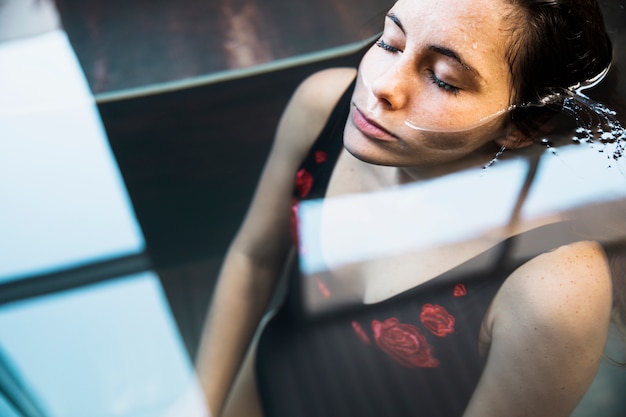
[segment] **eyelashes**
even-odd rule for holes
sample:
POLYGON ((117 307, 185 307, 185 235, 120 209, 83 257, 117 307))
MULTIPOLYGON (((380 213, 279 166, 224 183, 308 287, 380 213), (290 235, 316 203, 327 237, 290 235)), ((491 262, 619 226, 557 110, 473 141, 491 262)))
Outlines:
POLYGON ((379 39, 376 43, 376 45, 386 51, 394 53, 401 52, 403 52, 398 48, 394 47, 388 44, 381 39, 379 39))
MULTIPOLYGON (((429 71, 429 77, 433 84, 440 88, 446 92, 452 94, 456 96, 461 89, 453 85, 447 83, 438 78, 433 71, 429 71)), ((381 38, 376 42, 376 46, 377 46, 387 52, 394 53, 402 52, 402 50, 398 48, 388 44, 381 38)))
POLYGON ((450 93, 456 96, 458 93, 460 89, 439 79, 434 72, 431 71, 429 74, 429 77, 433 83, 434 84, 445 91, 445 92, 450 93))

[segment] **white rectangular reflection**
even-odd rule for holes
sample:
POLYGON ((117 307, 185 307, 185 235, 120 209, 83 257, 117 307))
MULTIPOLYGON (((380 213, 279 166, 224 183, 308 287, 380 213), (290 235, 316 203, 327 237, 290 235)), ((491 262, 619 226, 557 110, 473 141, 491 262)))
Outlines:
POLYGON ((542 157, 525 199, 521 200, 521 193, 530 171, 530 163, 524 157, 501 161, 483 172, 479 169, 466 170, 446 176, 374 192, 303 201, 299 206, 300 267, 305 274, 313 274, 330 270, 349 264, 455 244, 475 239, 493 239, 498 242, 505 238, 516 204, 523 201, 515 231, 519 232, 540 224, 569 219, 572 212, 579 212, 592 204, 620 210, 622 206, 606 206, 606 203, 623 201, 626 196, 626 175, 602 154, 585 146, 564 146, 557 154, 546 152, 542 157))
POLYGON ((82 417, 89 416, 112 417, 169 417, 173 416, 200 417, 207 416, 200 387, 157 278, 153 273, 147 272, 101 284, 11 304, 0 308, 0 347, 26 385, 27 389, 50 417, 82 417))
POLYGON ((605 154, 585 145, 569 145, 554 151, 548 149, 530 158, 519 157, 503 160, 483 171, 482 168, 466 170, 445 176, 374 192, 347 195, 301 202, 298 211, 300 268, 303 275, 304 300, 311 312, 326 310, 343 305, 377 302, 419 285, 459 266, 464 269, 458 273, 468 274, 485 270, 493 265, 500 252, 488 251, 512 236, 518 236, 508 255, 512 259, 526 259, 575 241, 591 239, 605 244, 626 238, 626 175, 615 162, 608 159, 605 154), (333 297, 324 296, 325 290, 319 286, 334 285, 333 297), (525 233, 552 224, 551 229, 542 228, 540 233, 525 233))
POLYGON ((81 69, 63 30, 55 30, 45 34, 0 44, 0 282, 19 276, 46 272, 50 270, 141 251, 145 245, 117 165, 108 143, 96 106, 81 69))
POLYGON ((485 175, 479 170, 466 171, 427 181, 405 185, 377 192, 350 195, 320 200, 304 200, 299 207, 301 248, 304 252, 301 261, 301 268, 308 275, 351 263, 416 251, 476 238, 493 229, 507 224, 517 200, 529 166, 522 160, 514 160, 500 165, 496 175, 485 175))

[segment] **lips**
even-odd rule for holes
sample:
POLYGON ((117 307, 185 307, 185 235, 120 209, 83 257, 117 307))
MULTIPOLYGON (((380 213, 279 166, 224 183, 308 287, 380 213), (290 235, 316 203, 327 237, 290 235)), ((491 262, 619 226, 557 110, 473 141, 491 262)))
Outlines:
POLYGON ((352 120, 356 128, 363 134, 368 137, 376 139, 389 141, 398 139, 397 137, 374 121, 366 117, 359 109, 355 107, 352 116, 352 120))

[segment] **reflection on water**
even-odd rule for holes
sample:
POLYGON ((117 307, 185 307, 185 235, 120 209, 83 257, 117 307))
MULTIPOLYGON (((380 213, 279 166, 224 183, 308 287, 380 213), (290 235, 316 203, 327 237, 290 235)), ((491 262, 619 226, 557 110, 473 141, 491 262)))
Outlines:
MULTIPOLYGON (((549 152, 541 152, 537 165, 505 154, 487 168, 461 173, 435 182, 320 204, 304 203, 301 213, 306 252, 302 252, 303 269, 311 276, 334 273, 378 261, 381 269, 406 256, 423 260, 411 278, 427 279, 489 249, 510 235, 520 235, 515 255, 524 258, 572 239, 568 234, 530 235, 525 232, 571 220, 605 242, 623 239, 622 225, 626 175, 620 164, 623 149, 612 112, 599 106, 594 114, 581 112, 581 101, 566 101, 565 110, 571 110, 580 123, 574 137, 580 147, 558 144, 546 139, 549 152), (375 239, 363 234, 375 224, 381 226, 375 239), (411 212, 413 224, 391 222, 411 212), (600 130, 595 129, 598 114, 602 118, 600 130), (404 233, 414 227, 420 234, 404 233), (580 152, 591 147, 599 152, 580 152)), ((86 84, 62 30, 0 45, 0 193, 3 197, 0 214, 0 282, 85 261, 142 251, 144 243, 86 84)), ((0 306, 0 416, 133 416, 207 416, 199 386, 157 278, 151 271, 97 285, 0 306)), ((626 371, 604 360, 588 394, 573 415, 580 417, 595 415, 622 417, 626 412, 623 394, 626 371)), ((377 282, 351 282, 340 301, 341 306, 377 301, 375 294, 363 292, 377 282)), ((613 332, 606 349, 608 357, 622 359, 621 338, 613 332)), ((313 311, 335 308, 327 299, 309 298, 313 311)), ((481 263, 468 264, 468 268, 481 268, 494 260, 481 258, 481 263)), ((386 295, 402 291, 402 284, 386 295)))
MULTIPOLYGON (((308 315, 313 316, 341 313, 346 310, 357 311, 364 305, 373 304, 403 293, 432 279, 449 276, 454 280, 484 274, 505 254, 496 246, 508 239, 512 242, 504 247, 508 259, 526 260, 565 244, 585 239, 597 240, 606 248, 616 247, 626 240, 626 172, 623 160, 596 150, 607 145, 623 146, 623 138, 606 143, 595 142, 572 144, 570 135, 551 139, 551 147, 536 145, 523 151, 506 155, 485 170, 479 167, 460 171, 440 178, 368 193, 347 195, 319 200, 303 200, 298 209, 299 225, 301 286, 308 315)), ((606 347, 606 356, 589 391, 573 415, 579 417, 595 415, 622 417, 626 411, 626 403, 621 392, 626 383, 626 368, 615 365, 612 360, 624 361, 624 338, 613 325, 606 347)))
MULTIPOLYGON (((603 153, 590 151, 588 146, 569 145, 552 152, 537 146, 524 154, 503 159, 485 170, 479 167, 431 180, 371 193, 344 196, 328 199, 303 201, 299 207, 301 250, 301 268, 305 276, 327 272, 358 264, 376 262, 397 262, 398 258, 410 254, 413 260, 422 258, 431 268, 425 273, 423 265, 416 271, 412 271, 413 276, 431 277, 465 261, 509 237, 548 224, 572 220, 601 242, 619 241, 626 236, 622 220, 626 201, 626 176, 621 168, 623 161, 608 161, 603 153), (445 247, 455 247, 452 252, 445 247)), ((517 245, 520 257, 529 257, 551 249, 558 243, 563 244, 581 237, 564 234, 561 241, 541 241, 517 245)))
POLYGON ((145 245, 119 171, 109 146, 95 105, 77 61, 63 30, 54 30, 34 37, 0 43, 0 193, 2 200, 0 207, 0 283, 11 281, 19 277, 141 251, 145 245))
MULTIPOLYGON (((0 417, 78 417, 93 416, 154 417, 207 417, 202 394, 191 363, 157 276, 151 271, 143 253, 145 242, 131 206, 129 197, 107 139, 95 104, 77 60, 63 30, 47 27, 32 37, 11 39, 0 44, 0 283, 0 417), (107 282, 85 287, 93 277, 107 282), (53 291, 83 285, 80 289, 53 291), (129 274, 128 270, 143 272, 129 274)), ((17 2, 12 2, 3 11, 16 9, 17 2)))
POLYGON ((154 274, 147 272, 80 289, 7 305, 0 308, 0 347, 4 353, 4 359, 23 383, 19 384, 31 402, 38 405, 44 413, 26 416, 74 417, 97 416, 179 416, 202 417, 207 415, 198 383, 157 278, 154 274))

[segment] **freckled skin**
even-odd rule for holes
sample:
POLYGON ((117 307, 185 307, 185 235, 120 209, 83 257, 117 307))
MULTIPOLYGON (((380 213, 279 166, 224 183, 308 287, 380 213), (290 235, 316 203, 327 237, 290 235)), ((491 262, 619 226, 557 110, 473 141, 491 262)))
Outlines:
POLYGON ((508 278, 498 294, 486 320, 491 326, 487 336, 491 345, 487 367, 467 413, 468 416, 522 415, 545 416, 568 416, 589 386, 601 359, 608 330, 612 295, 612 286, 610 273, 603 250, 595 242, 577 242, 538 256, 521 267, 508 278), (490 404, 479 399, 481 392, 485 392, 487 398, 492 390, 511 393, 512 397, 492 398, 490 404), (518 345, 524 346, 521 352, 518 345))
MULTIPOLYGON (((511 10, 505 0, 463 0, 447 1, 401 0, 391 9, 407 29, 403 33, 387 21, 383 40, 403 52, 392 53, 375 45, 358 68, 371 85, 367 88, 357 79, 350 118, 356 108, 372 108, 380 118, 379 123, 398 138, 394 141, 381 141, 364 135, 349 118, 343 140, 348 153, 341 153, 327 195, 366 192, 403 182, 435 177, 453 171, 459 162, 478 167, 493 157, 494 146, 521 147, 513 138, 505 116, 468 132, 421 132, 406 126, 405 120, 415 120, 443 128, 465 125, 476 120, 477 108, 489 114, 506 107, 510 101, 511 82, 505 58, 507 33, 502 17, 511 10), (465 71, 447 57, 432 51, 428 45, 438 45, 458 52, 482 76, 469 80, 465 71), (451 93, 450 85, 461 88, 457 94, 451 93)), ((592 380, 600 360, 608 326, 611 302, 611 281, 603 251, 593 242, 578 242, 534 258, 514 272, 499 291, 481 327, 480 348, 487 356, 487 366, 463 417, 551 417, 568 416, 592 380)), ((273 146, 248 213, 224 261, 196 363, 211 410, 215 416, 261 416, 253 376, 254 345, 248 348, 260 320, 265 312, 288 253, 290 238, 288 214, 292 203, 293 179, 304 157, 319 134, 341 94, 356 77, 355 69, 342 68, 317 72, 299 86, 281 119, 273 146)))
POLYGON ((442 129, 474 125, 481 116, 494 114, 510 105, 511 80, 508 66, 504 58, 507 50, 506 37, 499 36, 509 25, 502 20, 508 8, 501 6, 497 7, 490 1, 462 1, 469 6, 479 8, 483 12, 475 12, 461 4, 446 2, 430 2, 401 0, 389 11, 401 20, 406 34, 387 20, 382 39, 402 52, 392 52, 373 46, 361 63, 353 100, 358 109, 371 108, 385 128, 400 137, 399 141, 392 143, 382 143, 370 140, 362 135, 348 119, 344 136, 345 148, 359 159, 375 164, 411 167, 431 166, 467 157, 496 140, 506 138, 508 127, 506 114, 472 130, 451 133, 431 131, 421 132, 407 127, 404 120, 416 120, 420 123, 442 129), (463 70, 447 57, 433 54, 429 47, 434 44, 456 49, 479 72, 480 77, 463 70), (456 95, 445 91, 431 81, 431 71, 437 71, 438 75, 464 87, 456 95))

